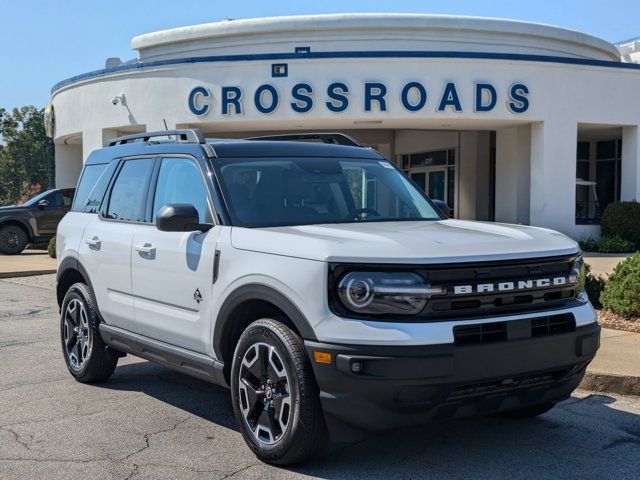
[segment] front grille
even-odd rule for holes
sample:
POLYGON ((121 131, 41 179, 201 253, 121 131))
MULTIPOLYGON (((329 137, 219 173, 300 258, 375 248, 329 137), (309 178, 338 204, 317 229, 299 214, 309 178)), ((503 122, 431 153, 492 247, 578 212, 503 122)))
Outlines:
POLYGON ((498 285, 502 282, 517 284, 528 280, 571 275, 574 266, 575 256, 567 257, 458 265, 422 267, 417 270, 430 285, 445 287, 447 293, 442 296, 433 297, 422 312, 422 316, 432 319, 462 318, 466 316, 489 316, 513 311, 534 310, 559 307, 576 298, 575 286, 570 284, 559 285, 537 288, 499 291, 477 292, 477 286, 481 284, 493 284, 498 285), (472 287, 474 293, 459 295, 454 294, 454 286, 467 285, 472 287))
POLYGON ((480 345, 506 341, 512 339, 534 338, 562 334, 575 331, 576 325, 573 313, 564 314, 550 315, 521 320, 464 325, 458 325, 453 328, 454 344, 458 346, 480 345), (530 332, 530 336, 523 335, 523 323, 526 330, 530 332))
POLYGON ((576 324, 575 319, 573 314, 558 314, 560 315, 555 315, 536 318, 531 321, 531 337, 540 337, 571 332, 575 331, 576 324))
POLYGON ((466 263, 425 265, 387 264, 331 264, 329 283, 330 308, 338 315, 353 318, 376 318, 376 315, 359 315, 345 308, 337 298, 337 281, 350 271, 387 271, 391 272, 408 271, 418 273, 430 286, 443 287, 446 293, 433 296, 419 315, 409 317, 417 321, 444 321, 455 319, 490 317, 525 311, 529 312, 565 308, 577 300, 576 286, 567 280, 574 271, 577 255, 566 256, 529 259, 466 263), (566 279, 565 283, 548 283, 554 279, 566 279), (469 292, 456 292, 456 287, 468 288, 469 292), (479 288, 488 284, 493 288, 489 291, 479 288), (511 284, 511 289, 502 287, 511 284), (546 284, 537 284, 545 280, 546 284))
POLYGON ((447 400, 459 399, 470 396, 491 393, 495 393, 513 390, 522 387, 529 387, 542 385, 553 381, 558 377, 566 373, 566 370, 539 374, 517 376, 510 378, 495 381, 480 383, 461 385, 455 386, 447 400))
POLYGON ((505 322, 495 322, 491 323, 470 325, 463 325, 454 327, 454 337, 455 345, 478 345, 499 342, 507 339, 507 330, 505 322))
POLYGON ((585 368, 585 364, 581 363, 569 368, 517 375, 506 378, 502 378, 485 381, 448 385, 435 385, 431 384, 421 385, 408 385, 400 387, 396 390, 395 398, 396 402, 408 406, 426 406, 430 404, 451 402, 456 408, 467 399, 471 400, 478 396, 497 396, 501 394, 506 395, 520 391, 519 389, 531 389, 531 395, 539 394, 544 391, 537 388, 557 383, 577 374, 585 368))

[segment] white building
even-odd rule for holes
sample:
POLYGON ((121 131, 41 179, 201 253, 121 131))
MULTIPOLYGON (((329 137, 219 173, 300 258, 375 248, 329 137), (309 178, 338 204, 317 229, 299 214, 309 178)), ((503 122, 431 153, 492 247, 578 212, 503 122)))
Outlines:
POLYGON ((129 63, 110 58, 105 69, 63 80, 52 89, 52 102, 55 114, 56 180, 58 186, 74 186, 85 157, 112 136, 177 127, 199 127, 208 136, 242 137, 275 132, 310 131, 343 131, 395 160, 430 196, 448 201, 459 218, 530 224, 560 230, 576 238, 599 237, 598 214, 610 201, 640 199, 640 67, 634 55, 607 42, 582 33, 544 25, 505 20, 432 15, 352 14, 233 20, 156 32, 133 38, 132 47, 140 57, 129 63))

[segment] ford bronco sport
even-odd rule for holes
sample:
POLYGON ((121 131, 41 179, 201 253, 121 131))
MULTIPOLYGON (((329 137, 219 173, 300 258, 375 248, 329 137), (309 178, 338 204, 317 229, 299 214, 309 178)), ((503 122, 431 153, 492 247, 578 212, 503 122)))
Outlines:
POLYGON ((57 290, 62 348, 69 371, 80 382, 103 382, 113 373, 119 358, 129 353, 229 388, 237 423, 248 446, 264 461, 280 464, 298 463, 316 453, 327 441, 351 441, 367 430, 380 430, 469 415, 500 412, 515 417, 539 416, 573 393, 598 349, 600 330, 584 289, 579 245, 562 234, 540 228, 447 219, 403 173, 380 154, 341 134, 312 134, 237 140, 205 140, 197 129, 134 134, 113 140, 87 158, 72 209, 59 226, 57 290))

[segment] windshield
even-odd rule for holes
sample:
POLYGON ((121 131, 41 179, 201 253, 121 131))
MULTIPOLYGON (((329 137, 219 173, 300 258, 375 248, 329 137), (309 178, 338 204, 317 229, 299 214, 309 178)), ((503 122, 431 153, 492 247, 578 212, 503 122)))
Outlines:
POLYGON ((316 224, 421 220, 441 220, 440 216, 426 198, 403 174, 387 161, 312 157, 314 158, 258 159, 218 159, 214 163, 228 208, 234 225, 249 227, 287 226, 316 224))
POLYGON ((33 206, 35 205, 41 200, 48 196, 53 190, 48 190, 46 191, 41 193, 29 199, 23 203, 23 206, 33 206))

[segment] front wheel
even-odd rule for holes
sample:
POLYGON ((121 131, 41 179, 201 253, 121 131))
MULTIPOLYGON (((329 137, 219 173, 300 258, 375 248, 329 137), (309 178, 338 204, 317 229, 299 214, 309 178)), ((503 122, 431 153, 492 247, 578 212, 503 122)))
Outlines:
POLYGON ((17 225, 8 225, 0 227, 0 253, 7 255, 16 255, 21 253, 26 248, 28 241, 28 237, 25 231, 17 225))
POLYGON ((235 416, 245 441, 257 457, 266 462, 282 465, 291 465, 312 457, 324 446, 327 436, 316 383, 301 338, 282 323, 269 319, 262 319, 253 323, 243 332, 235 351, 231 374, 231 392, 235 416))

